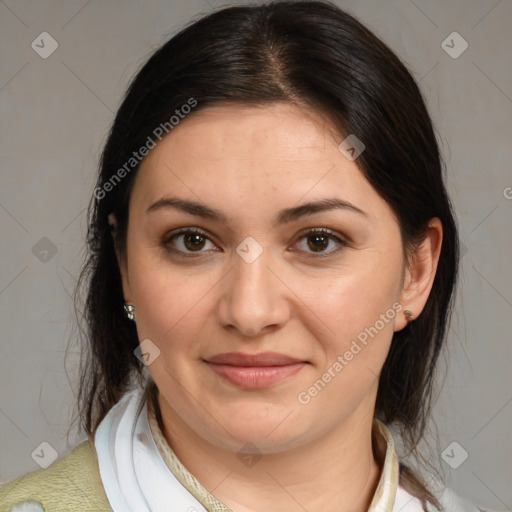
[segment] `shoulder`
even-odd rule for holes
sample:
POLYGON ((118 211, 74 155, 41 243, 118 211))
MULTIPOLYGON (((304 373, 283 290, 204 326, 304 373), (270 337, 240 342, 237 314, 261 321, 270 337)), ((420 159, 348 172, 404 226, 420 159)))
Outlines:
POLYGON ((0 486, 0 512, 33 512, 87 511, 112 511, 102 485, 94 446, 87 439, 58 459, 46 469, 40 469, 20 476, 0 486))

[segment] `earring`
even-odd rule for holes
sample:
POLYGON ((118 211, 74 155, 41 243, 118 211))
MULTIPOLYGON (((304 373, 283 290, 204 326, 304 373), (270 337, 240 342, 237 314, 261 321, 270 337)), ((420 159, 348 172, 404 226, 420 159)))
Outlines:
POLYGON ((134 306, 125 304, 124 307, 127 316, 129 320, 134 320, 134 306))
POLYGON ((404 310, 404 314, 406 318, 407 323, 408 323, 414 319, 412 317, 413 315, 412 311, 408 310, 404 310))

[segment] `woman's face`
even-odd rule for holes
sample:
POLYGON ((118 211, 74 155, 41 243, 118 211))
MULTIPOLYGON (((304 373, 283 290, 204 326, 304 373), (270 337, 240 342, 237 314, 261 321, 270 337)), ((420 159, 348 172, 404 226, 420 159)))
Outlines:
POLYGON ((137 332, 151 363, 148 368, 160 391, 160 406, 165 417, 215 445, 237 450, 249 440, 263 452, 281 451, 309 442, 352 421, 354 425, 373 416, 379 373, 387 355, 393 332, 404 327, 402 285, 407 275, 398 223, 389 206, 363 177, 356 164, 345 157, 322 119, 286 103, 263 107, 223 105, 196 112, 185 119, 145 157, 138 172, 130 201, 126 264, 122 261, 123 287, 126 301, 134 305, 137 332), (353 206, 325 206, 327 200, 353 206))

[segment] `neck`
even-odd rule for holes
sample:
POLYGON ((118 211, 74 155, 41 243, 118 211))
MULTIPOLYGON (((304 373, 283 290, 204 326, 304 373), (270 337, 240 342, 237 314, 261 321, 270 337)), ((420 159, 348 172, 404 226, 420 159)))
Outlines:
POLYGON ((208 442, 189 428, 159 394, 158 405, 161 412, 161 429, 168 443, 187 470, 212 494, 234 512, 254 512, 264 510, 297 511, 298 507, 309 512, 364 512, 368 510, 379 481, 382 461, 374 455, 374 446, 372 434, 373 416, 362 412, 370 409, 362 407, 341 425, 312 442, 285 452, 266 454, 258 460, 247 459, 247 465, 242 464, 236 453, 208 442))

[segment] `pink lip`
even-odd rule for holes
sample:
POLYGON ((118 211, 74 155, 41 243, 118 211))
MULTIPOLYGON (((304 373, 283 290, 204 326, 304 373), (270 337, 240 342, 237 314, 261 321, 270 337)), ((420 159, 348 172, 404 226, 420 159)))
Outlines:
POLYGON ((295 374, 308 363, 299 359, 290 357, 283 354, 271 352, 266 352, 254 355, 237 352, 217 354, 205 361, 213 371, 233 384, 246 389, 255 389, 267 387, 295 374))
POLYGON ((264 352, 257 354, 247 354, 239 352, 231 352, 227 353, 221 353, 207 359, 207 362, 221 364, 236 366, 250 366, 254 367, 258 366, 262 367, 286 365, 305 362, 303 360, 287 356, 283 354, 272 352, 264 352))

